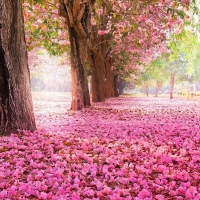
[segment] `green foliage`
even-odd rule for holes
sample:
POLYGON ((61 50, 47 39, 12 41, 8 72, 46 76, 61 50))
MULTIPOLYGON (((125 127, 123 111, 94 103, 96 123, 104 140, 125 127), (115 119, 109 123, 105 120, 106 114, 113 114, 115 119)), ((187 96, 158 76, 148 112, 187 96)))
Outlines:
POLYGON ((140 78, 136 80, 136 84, 138 85, 142 85, 143 87, 147 86, 151 86, 150 85, 155 87, 159 83, 161 86, 169 81, 169 55, 167 54, 162 54, 161 57, 159 57, 155 60, 151 62, 149 66, 146 66, 146 70, 145 72, 141 74, 140 78))
POLYGON ((185 73, 185 75, 181 77, 194 77, 197 70, 198 67, 199 69, 200 55, 199 51, 200 47, 200 42, 198 39, 197 35, 188 31, 184 31, 180 34, 175 36, 172 36, 176 38, 170 44, 169 42, 169 47, 171 51, 170 58, 172 65, 176 65, 175 69, 178 69, 175 71, 179 72, 179 76, 181 73, 185 73), (179 65, 182 63, 182 64, 180 67, 179 65))
POLYGON ((45 0, 22 0, 22 3, 25 3, 26 2, 30 4, 30 6, 32 6, 38 3, 40 4, 44 4, 45 2, 45 0))
POLYGON ((26 34, 27 38, 26 39, 27 47, 29 51, 35 48, 42 47, 46 49, 51 55, 61 55, 65 52, 69 52, 70 48, 68 44, 65 44, 59 43, 60 39, 62 43, 62 41, 66 41, 68 40, 66 30, 62 28, 61 21, 57 13, 57 8, 53 1, 52 0, 51 4, 46 1, 41 1, 37 0, 37 1, 28 2, 31 4, 24 4, 25 27, 26 34))

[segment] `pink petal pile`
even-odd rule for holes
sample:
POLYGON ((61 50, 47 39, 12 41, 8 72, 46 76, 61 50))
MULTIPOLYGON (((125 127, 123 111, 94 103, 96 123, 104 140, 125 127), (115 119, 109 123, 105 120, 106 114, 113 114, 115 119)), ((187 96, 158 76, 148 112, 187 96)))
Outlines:
POLYGON ((48 99, 46 95, 34 99, 35 113, 38 130, 33 133, 26 131, 20 131, 19 135, 13 135, 0 138, 0 199, 23 200, 29 199, 34 200, 38 199, 65 200, 134 200, 151 199, 160 200, 164 199, 195 200, 200 200, 200 102, 180 100, 171 100, 163 98, 140 98, 128 97, 112 98, 103 103, 95 103, 92 107, 76 112, 68 110, 70 103, 70 99, 65 94, 52 96, 48 99))

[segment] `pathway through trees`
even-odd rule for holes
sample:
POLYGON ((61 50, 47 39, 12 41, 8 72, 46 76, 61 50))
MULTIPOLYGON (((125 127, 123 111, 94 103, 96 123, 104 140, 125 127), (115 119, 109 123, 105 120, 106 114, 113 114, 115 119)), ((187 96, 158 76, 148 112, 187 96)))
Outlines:
POLYGON ((91 107, 76 112, 65 109, 70 107, 70 96, 66 103, 67 95, 54 96, 52 92, 50 96, 39 96, 34 95, 35 113, 38 130, 33 134, 27 133, 18 137, 14 135, 1 138, 0 143, 0 199, 26 197, 30 199, 68 199, 72 200, 85 199, 109 199, 113 200, 122 199, 160 199, 200 199, 200 124, 200 102, 195 102, 175 99, 171 100, 163 98, 144 98, 126 97, 112 98, 103 103, 96 103, 91 107))

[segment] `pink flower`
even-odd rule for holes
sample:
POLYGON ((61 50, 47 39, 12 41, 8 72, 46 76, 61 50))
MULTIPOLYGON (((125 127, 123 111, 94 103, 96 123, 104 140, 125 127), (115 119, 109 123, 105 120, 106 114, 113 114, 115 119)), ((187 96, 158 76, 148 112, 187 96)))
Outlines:
POLYGON ((13 173, 13 177, 14 175, 17 179, 18 178, 20 174, 20 170, 18 169, 16 169, 13 173))
POLYGON ((53 193, 51 192, 50 191, 47 195, 47 199, 52 199, 53 193))
POLYGON ((189 199, 193 199, 194 198, 196 193, 197 193, 197 191, 196 187, 191 187, 193 186, 189 187, 186 191, 185 196, 189 199))
POLYGON ((98 33, 98 35, 102 35, 106 34, 106 31, 102 30, 99 30, 98 33))
POLYGON ((97 13, 99 16, 103 14, 103 9, 99 9, 98 8, 97 13))
POLYGON ((17 191, 16 190, 16 186, 13 185, 13 187, 12 185, 9 191, 9 195, 11 196, 16 195, 17 191))
POLYGON ((176 33, 174 34, 179 34, 183 31, 179 28, 176 28, 174 32, 176 33))
POLYGON ((109 187, 105 186, 103 190, 104 195, 105 194, 109 194, 111 190, 109 187))
POLYGON ((151 195, 151 192, 145 189, 143 189, 138 195, 139 198, 142 198, 151 197, 152 193, 151 195))
POLYGON ((77 176, 74 180, 74 183, 79 185, 80 183, 80 181, 78 177, 77 176))
POLYGON ((44 26, 40 29, 42 29, 42 31, 47 32, 47 28, 48 27, 44 26))
POLYGON ((43 192, 40 193, 40 198, 45 199, 47 199, 47 193, 43 192))
POLYGON ((66 45, 70 44, 70 42, 66 40, 60 40, 59 43, 61 45, 66 45))
POLYGON ((185 5, 188 4, 192 3, 191 2, 191 0, 181 0, 181 3, 185 5))
POLYGON ((127 184, 128 180, 127 178, 123 178, 123 177, 119 179, 119 182, 123 184, 127 184))
POLYGON ((76 194, 73 193, 71 197, 72 199, 73 200, 81 200, 80 196, 76 194))
POLYGON ((7 197, 8 193, 6 190, 2 190, 0 193, 0 197, 3 199, 5 199, 7 197))
POLYGON ((194 33, 195 31, 194 27, 193 29, 192 27, 190 30, 191 33, 194 33))
POLYGON ((165 199, 163 195, 157 195, 154 197, 158 200, 164 200, 165 199))

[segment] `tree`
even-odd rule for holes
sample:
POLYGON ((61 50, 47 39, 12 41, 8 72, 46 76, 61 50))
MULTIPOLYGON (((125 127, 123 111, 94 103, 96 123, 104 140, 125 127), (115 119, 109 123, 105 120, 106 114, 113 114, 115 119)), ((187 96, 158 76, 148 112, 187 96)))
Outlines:
POLYGON ((140 73, 142 74, 134 81, 136 85, 143 87, 145 89, 145 93, 148 98, 149 95, 149 86, 150 86, 152 82, 152 78, 151 78, 150 74, 147 74, 149 73, 145 71, 144 73, 140 73))
POLYGON ((179 34, 172 35, 173 39, 169 44, 169 47, 171 51, 169 59, 169 65, 168 70, 170 70, 170 81, 171 85, 170 94, 170 99, 174 98, 173 97, 173 92, 175 81, 175 77, 177 81, 189 80, 193 76, 194 79, 195 77, 195 73, 198 70, 194 69, 198 66, 199 58, 199 41, 197 35, 186 30, 185 30, 181 32, 183 33, 177 33, 179 34))
POLYGON ((25 43, 24 23, 23 18, 22 8, 22 4, 21 0, 2 0, 0 3, 0 64, 0 135, 14 131, 18 129, 34 131, 36 129, 34 116, 33 111, 32 99, 30 89, 30 78, 27 59, 27 51, 25 43))
POLYGON ((105 59, 105 83, 106 89, 105 87, 106 93, 106 98, 113 97, 115 97, 114 86, 114 75, 112 70, 112 66, 114 62, 114 59, 109 55, 107 55, 105 59))
MULTIPOLYGON (((109 52, 110 46, 108 41, 112 36, 112 34, 105 34, 105 32, 101 29, 106 29, 106 25, 107 27, 109 13, 107 7, 105 6, 103 1, 97 1, 94 8, 94 12, 92 13, 91 22, 91 30, 90 39, 92 48, 88 48, 87 53, 90 66, 92 74, 92 101, 95 102, 100 102, 105 101, 105 97, 110 97, 112 94, 110 94, 110 89, 112 82, 111 78, 110 65, 112 62, 110 58, 109 60, 109 52)), ((114 96, 114 91, 113 93, 114 96)))
POLYGON ((153 81, 156 88, 156 92, 155 96, 158 97, 158 94, 162 86, 165 82, 167 82, 169 76, 168 73, 167 69, 168 65, 168 54, 164 53, 166 54, 163 54, 155 60, 151 62, 150 66, 147 70, 151 77, 153 81))
POLYGON ((71 60, 71 65, 72 87, 72 99, 71 110, 80 110, 85 107, 90 105, 90 99, 88 86, 88 82, 85 68, 86 54, 85 49, 91 48, 90 45, 90 41, 88 40, 88 36, 90 29, 90 14, 92 7, 95 2, 91 0, 81 4, 80 0, 74 1, 67 1, 59 0, 59 12, 60 16, 64 17, 66 26, 68 30, 71 47, 71 54, 70 52, 71 60))
MULTIPOLYGON (((90 63, 93 78, 92 101, 104 101, 105 97, 105 81, 107 84, 109 79, 105 78, 105 61, 107 53, 106 49, 113 48, 109 56, 113 57, 113 52, 117 53, 119 49, 133 54, 137 61, 136 61, 135 65, 142 61, 146 62, 150 62, 147 51, 157 45, 157 49, 167 45, 162 42, 166 40, 166 35, 175 25, 177 29, 180 28, 182 24, 182 19, 185 15, 183 10, 190 5, 191 1, 183 1, 177 0, 169 4, 169 2, 154 0, 156 1, 134 1, 128 0, 124 2, 117 0, 113 1, 97 0, 90 0, 86 1, 76 0, 77 1, 59 0, 59 15, 63 17, 65 22, 65 28, 69 33, 71 51, 72 71, 72 83, 73 87, 72 92, 72 109, 81 109, 86 106, 90 105, 85 69, 86 58, 90 63), (121 38, 125 38, 130 45, 125 45, 121 38), (113 37, 107 37, 108 35, 113 37)), ((51 11, 55 14, 53 10, 56 5, 57 1, 47 0, 44 2, 49 6, 46 13, 43 6, 41 15, 45 15, 51 11)), ((41 33, 41 30, 47 30, 46 26, 48 19, 43 23, 41 28, 37 28, 41 20, 39 19, 36 24, 36 33, 41 33)), ((44 34, 42 35, 55 36, 55 32, 50 34, 44 34)), ((40 3, 44 1, 39 0, 35 1, 40 3)), ((44 45, 48 48, 52 45, 44 45)), ((52 18, 57 20, 57 16, 52 18)), ((34 6, 38 9, 40 7, 34 6)), ((154 53, 149 51, 152 55, 154 53)), ((111 79, 111 86, 113 81, 111 79)))

